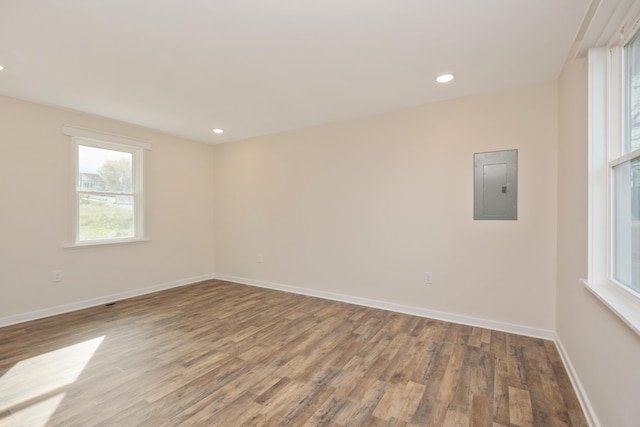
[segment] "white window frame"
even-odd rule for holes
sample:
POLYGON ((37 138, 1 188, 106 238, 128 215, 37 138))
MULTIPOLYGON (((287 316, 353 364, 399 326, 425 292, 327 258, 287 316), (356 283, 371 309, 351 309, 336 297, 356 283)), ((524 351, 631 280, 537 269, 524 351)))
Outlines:
POLYGON ((589 207, 589 267, 587 280, 583 280, 589 290, 628 325, 635 332, 640 336, 640 294, 612 279, 613 275, 612 261, 613 217, 612 183, 613 167, 628 159, 629 155, 621 155, 621 147, 623 135, 624 98, 622 93, 624 86, 623 76, 624 46, 638 30, 638 19, 627 19, 616 33, 616 40, 603 47, 590 49, 588 55, 589 79, 589 207))
POLYGON ((72 217, 71 244, 66 248, 98 246, 128 243, 135 243, 149 241, 145 234, 144 191, 144 152, 151 149, 151 144, 147 142, 112 134, 66 125, 63 128, 63 133, 71 137, 73 167, 72 182, 72 217), (79 146, 87 146, 124 152, 132 154, 132 191, 134 211, 134 237, 103 239, 80 240, 79 207, 80 194, 86 192, 78 187, 79 165, 79 146))

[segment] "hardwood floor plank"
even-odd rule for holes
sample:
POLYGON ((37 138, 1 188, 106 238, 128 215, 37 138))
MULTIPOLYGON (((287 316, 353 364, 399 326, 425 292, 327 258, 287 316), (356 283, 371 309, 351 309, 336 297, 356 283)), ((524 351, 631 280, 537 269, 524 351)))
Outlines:
POLYGON ((449 409, 446 413, 444 420, 442 424, 443 426, 460 427, 465 427, 469 425, 469 414, 464 412, 460 412, 453 409, 449 409))
POLYGON ((301 397, 297 404, 283 416, 279 418, 274 416, 272 419, 282 426, 293 425, 302 425, 313 416, 335 391, 333 387, 332 387, 325 384, 317 386, 309 393, 301 397))
POLYGON ((402 398, 404 389, 401 385, 395 384, 390 384, 386 389, 382 398, 378 403, 372 415, 379 419, 388 421, 398 413, 400 408, 398 406, 402 404, 402 398))
POLYGON ((509 375, 508 368, 508 363, 506 362, 506 358, 499 357, 495 359, 493 406, 493 410, 494 422, 497 423, 508 426, 510 421, 509 408, 509 390, 508 379, 509 375))
POLYGON ((332 424, 333 419, 342 408, 347 402, 346 400, 333 397, 327 400, 314 414, 308 421, 305 425, 314 426, 328 426, 332 424))
POLYGON ((358 426, 363 425, 373 412, 384 395, 388 385, 384 382, 379 380, 375 380, 359 400, 348 400, 347 402, 336 415, 336 422, 340 425, 347 427, 358 426))
MULTIPOLYGON (((444 425, 445 420, 447 413, 457 390, 460 371, 464 362, 464 357, 466 350, 466 335, 464 338, 460 337, 455 337, 452 351, 444 370, 444 374, 439 382, 440 386, 435 394, 431 411, 425 425, 444 425)), ((453 328, 459 331, 462 328, 453 328)))
POLYGON ((469 427, 492 427, 493 423, 492 420, 493 420, 491 404, 491 399, 484 395, 474 395, 472 399, 471 409, 469 415, 469 427))
MULTIPOLYGON (((412 422, 419 425, 434 425, 429 423, 440 418, 436 412, 442 405, 438 395, 447 370, 453 349, 452 343, 439 342, 433 354, 433 356, 425 370, 421 383, 426 385, 425 391, 413 417, 412 422)), ((441 414, 443 409, 440 409, 441 414)))
POLYGON ((86 427, 177 426, 457 426, 588 426, 553 342, 343 303, 220 281, 212 280, 48 318, 0 328, 0 426, 86 427))
MULTIPOLYGON (((554 343, 550 341, 544 341, 544 346, 550 366, 545 372, 543 384, 550 388, 554 388, 553 397, 554 412, 566 425, 581 426, 587 426, 580 404, 576 395, 573 391, 573 387, 557 349, 554 343), (569 417, 569 421, 564 420, 565 410, 569 417), (562 402, 558 401, 560 396, 562 396, 562 402)), ((546 399, 550 397, 545 395, 546 399)))
POLYGON ((531 404, 530 393, 526 390, 510 386, 509 389, 510 425, 520 427, 533 426, 533 417, 531 404))
MULTIPOLYGON (((347 397, 354 401, 366 401, 368 393, 379 383, 386 384, 386 383, 379 380, 380 377, 385 370, 390 362, 390 360, 383 358, 368 357, 362 359, 365 371, 363 376, 353 378, 354 387, 349 392, 347 397)), ((345 384, 344 380, 341 384, 345 384)), ((372 407, 370 411, 374 411, 372 407)))
POLYGON ((425 385, 409 381, 405 387, 401 398, 402 406, 393 414, 394 418, 410 423, 419 405, 426 388, 425 385))

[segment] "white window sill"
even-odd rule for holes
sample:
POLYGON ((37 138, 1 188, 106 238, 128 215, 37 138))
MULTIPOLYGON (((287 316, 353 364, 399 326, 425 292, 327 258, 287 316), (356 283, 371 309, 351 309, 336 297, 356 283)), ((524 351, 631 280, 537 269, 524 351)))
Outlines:
POLYGON ((591 283, 584 279, 580 280, 587 288, 591 292, 610 309, 633 330, 636 334, 640 335, 640 299, 616 285, 611 283, 591 283))
POLYGON ((77 249, 84 248, 99 247, 119 245, 125 245, 151 242, 151 239, 132 239, 130 240, 112 240, 96 241, 82 242, 63 246, 64 249, 77 249))

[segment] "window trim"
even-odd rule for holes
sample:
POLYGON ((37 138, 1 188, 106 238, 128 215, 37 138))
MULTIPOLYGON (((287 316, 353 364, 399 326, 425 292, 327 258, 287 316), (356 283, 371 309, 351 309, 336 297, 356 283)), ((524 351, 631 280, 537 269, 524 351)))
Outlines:
POLYGON ((71 179, 71 216, 72 222, 70 244, 63 247, 68 248, 93 247, 99 246, 146 242, 151 240, 146 237, 145 219, 144 170, 144 152, 152 148, 150 143, 144 141, 113 134, 86 129, 68 125, 63 125, 63 133, 71 137, 73 172, 71 179), (80 145, 95 147, 110 150, 132 153, 132 169, 134 208, 134 236, 125 238, 84 240, 79 240, 79 224, 78 211, 79 191, 77 187, 77 179, 79 172, 79 149, 80 145))
POLYGON ((588 193, 589 197, 588 278, 580 280, 590 291, 636 333, 640 336, 640 296, 632 290, 612 279, 612 172, 615 165, 624 162, 627 155, 620 156, 620 148, 615 147, 613 141, 621 142, 623 105, 622 92, 622 69, 623 47, 635 33, 635 29, 623 40, 619 39, 614 45, 590 49, 588 53, 589 80, 588 85, 589 121, 589 162, 588 193))
POLYGON ((114 134, 84 128, 70 125, 63 125, 63 134, 74 137, 84 138, 107 142, 111 144, 117 144, 125 147, 129 146, 141 148, 145 150, 152 150, 151 143, 141 140, 114 134))

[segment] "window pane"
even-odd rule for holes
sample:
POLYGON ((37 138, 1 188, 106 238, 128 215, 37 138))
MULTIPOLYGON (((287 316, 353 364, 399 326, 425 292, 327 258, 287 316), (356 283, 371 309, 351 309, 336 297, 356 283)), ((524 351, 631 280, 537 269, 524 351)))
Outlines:
POLYGON ((134 238, 134 221, 133 196, 106 196, 83 193, 79 195, 79 241, 103 239, 130 238, 134 238))
POLYGON ((627 68, 626 75, 626 88, 625 92, 627 96, 627 115, 626 126, 627 130, 625 140, 623 146, 623 153, 627 153, 636 149, 640 148, 640 38, 638 34, 625 46, 625 59, 627 68))
POLYGON ((80 145, 78 153, 79 157, 79 164, 78 189, 82 191, 98 191, 128 193, 132 193, 132 153, 118 151, 80 145))
POLYGON ((613 262, 614 278, 621 283, 640 293, 640 157, 614 167, 613 171, 614 179, 614 210, 613 215, 614 219, 613 230, 614 246, 613 262))

